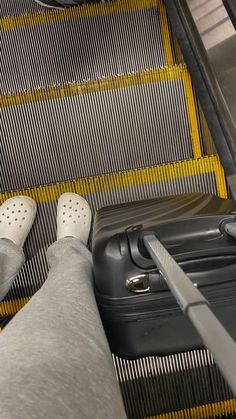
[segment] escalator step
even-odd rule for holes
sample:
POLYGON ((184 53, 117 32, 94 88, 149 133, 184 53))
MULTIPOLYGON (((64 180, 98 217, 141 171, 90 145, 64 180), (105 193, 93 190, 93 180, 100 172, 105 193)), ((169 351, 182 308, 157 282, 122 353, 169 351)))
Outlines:
POLYGON ((128 417, 134 419, 146 418, 153 419, 200 419, 221 418, 225 415, 234 415, 236 412, 236 401, 222 376, 214 363, 213 359, 207 350, 197 350, 163 357, 150 357, 134 360, 125 360, 114 356, 114 362, 118 377, 128 417))
POLYGON ((2 93, 32 89, 46 86, 111 76, 115 74, 121 74, 169 65, 173 65, 173 60, 169 33, 165 9, 161 1, 145 0, 122 0, 115 2, 95 4, 67 9, 60 11, 51 11, 1 19, 1 53, 4 58, 1 64, 1 85, 2 93))
POLYGON ((13 0, 1 0, 1 17, 3 18, 12 17, 12 18, 17 16, 29 14, 46 11, 44 10, 46 9, 42 7, 34 1, 30 0, 19 1, 13 0))
MULTIPOLYGON (((207 156, 202 158, 140 169, 94 177, 64 182, 46 186, 40 186, 36 188, 20 190, 14 192, 4 193, 0 195, 1 202, 14 195, 21 194, 31 196, 38 204, 38 214, 30 235, 27 240, 24 248, 27 260, 34 255, 42 248, 48 245, 54 241, 56 237, 56 208, 57 200, 62 192, 72 191, 82 195, 88 200, 92 208, 93 212, 104 206, 144 199, 163 196, 183 194, 184 193, 203 192, 217 195, 223 198, 227 198, 227 189, 223 170, 219 160, 218 156, 207 156)), ((17 288, 17 280, 15 285, 17 288)))
POLYGON ((115 172, 202 156, 191 80, 185 66, 181 65, 163 69, 158 69, 98 80, 7 95, 0 97, 2 128, 2 190, 20 189, 69 179, 100 175, 104 173, 115 172))

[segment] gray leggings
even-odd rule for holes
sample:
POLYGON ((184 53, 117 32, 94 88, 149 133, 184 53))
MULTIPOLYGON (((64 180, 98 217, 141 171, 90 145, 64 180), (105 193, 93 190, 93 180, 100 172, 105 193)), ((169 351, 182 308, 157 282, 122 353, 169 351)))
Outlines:
MULTIPOLYGON (((125 412, 108 345, 95 301, 92 282, 92 258, 90 252, 77 238, 65 238, 53 244, 48 251, 50 269, 47 281, 31 300, 14 318, 0 335, 0 419, 70 419, 74 418, 115 419, 127 418, 125 412)), ((16 276, 24 261, 23 252, 10 241, 0 239, 0 297, 4 290, 4 286, 16 276)))

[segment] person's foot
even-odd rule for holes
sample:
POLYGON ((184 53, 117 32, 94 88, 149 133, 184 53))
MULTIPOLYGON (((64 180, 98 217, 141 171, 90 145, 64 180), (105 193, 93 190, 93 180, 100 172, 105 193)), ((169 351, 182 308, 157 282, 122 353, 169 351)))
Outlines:
POLYGON ((78 194, 72 193, 65 193, 58 199, 57 218, 57 238, 58 240, 65 237, 75 237, 79 239, 86 245, 87 245, 89 235, 91 227, 92 216, 90 207, 86 200, 78 194))
POLYGON ((17 245, 22 248, 32 226, 35 218, 37 208, 36 204, 34 200, 28 197, 24 196, 17 196, 7 200, 1 205, 0 210, 0 238, 8 239, 12 241, 17 245))

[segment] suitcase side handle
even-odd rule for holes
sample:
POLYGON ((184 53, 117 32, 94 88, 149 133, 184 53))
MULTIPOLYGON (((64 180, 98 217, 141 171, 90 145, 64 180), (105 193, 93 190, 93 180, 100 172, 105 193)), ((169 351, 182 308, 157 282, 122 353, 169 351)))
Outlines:
POLYGON ((144 245, 161 273, 165 279, 169 288, 183 311, 190 319, 202 339, 204 344, 210 351, 214 357, 215 361, 232 390, 236 396, 236 344, 232 338, 227 332, 209 307, 209 303, 184 272, 161 243, 154 235, 148 235, 144 237, 144 245))

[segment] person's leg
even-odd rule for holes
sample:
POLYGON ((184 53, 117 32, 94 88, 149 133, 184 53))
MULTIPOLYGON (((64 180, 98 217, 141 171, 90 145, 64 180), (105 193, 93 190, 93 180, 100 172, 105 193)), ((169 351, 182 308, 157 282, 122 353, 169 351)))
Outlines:
POLYGON ((90 220, 88 203, 74 194, 65 194, 59 204, 58 215, 58 235, 60 239, 49 248, 48 255, 50 270, 48 279, 41 289, 24 308, 14 318, 0 336, 0 419, 42 418, 59 419, 75 418, 121 419, 126 417, 108 345, 95 301, 92 280, 92 257, 85 245, 88 237, 90 220), (64 237, 71 234, 78 237, 64 237), (72 234, 79 230, 81 234, 72 234))
POLYGON ((32 199, 24 196, 18 197, 10 198, 1 205, 0 210, 0 301, 3 299, 9 290, 16 276, 20 270, 24 262, 24 254, 22 248, 25 240, 33 223, 36 212, 36 204, 32 199))
POLYGON ((24 254, 22 249, 11 241, 7 239, 0 239, 0 302, 8 292, 14 280, 21 268, 24 262, 24 254))

